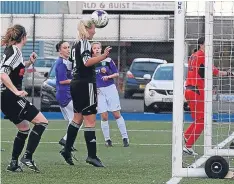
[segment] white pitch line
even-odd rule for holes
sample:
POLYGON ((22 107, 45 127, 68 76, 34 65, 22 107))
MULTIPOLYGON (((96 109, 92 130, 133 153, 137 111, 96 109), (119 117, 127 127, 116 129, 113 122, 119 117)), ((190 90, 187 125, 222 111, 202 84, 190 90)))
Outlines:
POLYGON ((167 180, 166 184, 177 184, 183 179, 180 177, 172 177, 168 182, 167 180))
MULTIPOLYGON (((141 143, 143 144, 139 143, 141 144, 133 143, 130 142, 130 145, 139 146, 173 146, 170 144, 145 144, 141 143)), ((50 142, 42 141, 39 143, 44 144, 58 144, 58 142, 54 142, 52 141, 50 142)), ((13 143, 13 141, 0 141, 3 143, 13 143)), ((122 145, 122 143, 112 143, 115 145, 122 145)), ((97 144, 101 145, 104 143, 98 143, 97 144)), ((84 143, 77 143, 80 144, 86 144, 84 143)))
MULTIPOLYGON (((131 132, 156 132, 160 133, 158 132, 167 133, 172 133, 172 131, 170 130, 153 130, 147 129, 149 130, 145 129, 135 129, 131 130, 131 129, 126 131, 131 132)), ((65 131, 68 129, 46 129, 46 131, 65 131)), ((1 130, 16 130, 18 129, 12 128, 4 128, 1 130)), ((112 131, 119 131, 119 129, 109 129, 112 131)), ((96 131, 101 131, 101 129, 96 129, 96 131)), ((79 130, 84 130, 83 128, 79 130)))

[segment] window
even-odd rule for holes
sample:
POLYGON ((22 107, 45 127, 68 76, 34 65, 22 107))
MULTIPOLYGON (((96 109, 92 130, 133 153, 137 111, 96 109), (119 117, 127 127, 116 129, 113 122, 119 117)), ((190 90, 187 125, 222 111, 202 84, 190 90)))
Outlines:
POLYGON ((49 78, 55 78, 55 67, 56 69, 55 65, 54 63, 49 74, 49 78))
MULTIPOLYGON (((174 67, 172 66, 167 66, 163 67, 159 67, 155 73, 153 78, 155 79, 153 80, 173 80, 173 73, 174 67)), ((186 78, 187 74, 187 67, 185 67, 184 72, 184 78, 186 78)))
POLYGON ((159 64, 160 63, 148 62, 134 62, 131 68, 131 71, 139 71, 148 72, 149 74, 153 74, 153 73, 159 64))

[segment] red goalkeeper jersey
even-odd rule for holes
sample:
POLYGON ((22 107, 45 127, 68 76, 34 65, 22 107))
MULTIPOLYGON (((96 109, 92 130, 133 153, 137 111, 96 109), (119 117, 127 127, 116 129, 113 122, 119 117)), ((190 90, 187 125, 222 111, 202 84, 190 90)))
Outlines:
MULTIPOLYGON (((193 53, 189 59, 188 64, 188 70, 186 82, 186 86, 195 86, 199 88, 200 89, 204 89, 205 81, 204 83, 205 73, 205 55, 203 51, 199 50, 197 52, 193 53)), ((213 75, 217 75, 219 74, 219 70, 215 67, 213 65, 213 75)))

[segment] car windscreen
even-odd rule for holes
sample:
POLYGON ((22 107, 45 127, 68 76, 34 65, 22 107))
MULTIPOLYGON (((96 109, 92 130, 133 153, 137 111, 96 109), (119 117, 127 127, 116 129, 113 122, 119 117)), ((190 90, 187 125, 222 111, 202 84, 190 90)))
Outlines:
MULTIPOLYGON (((159 67, 155 73, 153 78, 155 79, 153 80, 173 80, 173 72, 174 68, 173 70, 174 67, 172 66, 168 66, 164 67, 159 67)), ((186 78, 187 74, 187 67, 185 67, 184 70, 184 78, 186 78)))
POLYGON ((152 74, 155 70, 159 64, 160 63, 150 62, 135 62, 132 64, 131 71, 140 71, 147 72, 152 74))
POLYGON ((55 64, 53 64, 52 68, 49 74, 49 78, 55 78, 55 64))
POLYGON ((49 67, 50 68, 53 64, 55 60, 53 59, 37 59, 34 65, 36 67, 49 67))

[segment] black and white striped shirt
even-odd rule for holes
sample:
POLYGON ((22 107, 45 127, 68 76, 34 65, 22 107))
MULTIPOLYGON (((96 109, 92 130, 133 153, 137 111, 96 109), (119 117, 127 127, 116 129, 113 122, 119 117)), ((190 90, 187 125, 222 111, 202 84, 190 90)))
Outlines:
POLYGON ((95 83, 96 83, 96 79, 95 66, 91 66, 89 67, 85 66, 85 63, 92 57, 91 54, 91 45, 88 40, 84 40, 82 39, 77 42, 74 43, 71 50, 71 55, 70 59, 73 63, 73 78, 74 80, 78 80, 82 82, 95 83))
MULTIPOLYGON (((21 90, 22 88, 22 84, 23 76, 25 72, 25 67, 23 59, 21 50, 17 47, 14 45, 12 46, 6 47, 2 56, 0 67, 0 73, 6 73, 10 78, 12 82, 16 87, 17 89, 21 90)), ((1 84, 1 91, 4 91, 6 88, 4 84, 1 84)))

